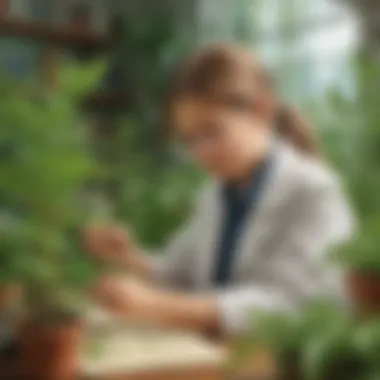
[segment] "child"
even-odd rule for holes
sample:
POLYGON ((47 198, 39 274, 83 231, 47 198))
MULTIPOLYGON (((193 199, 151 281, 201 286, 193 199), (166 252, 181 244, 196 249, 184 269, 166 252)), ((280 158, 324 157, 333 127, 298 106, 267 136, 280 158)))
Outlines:
POLYGON ((130 317, 231 334, 242 332, 249 324, 252 311, 285 308, 296 308, 312 297, 338 291, 339 280, 323 263, 323 254, 330 245, 348 237, 352 231, 352 220, 337 179, 319 158, 317 145, 307 124, 293 111, 284 106, 276 95, 273 83, 265 68, 246 51, 237 46, 221 45, 204 48, 182 65, 175 79, 168 106, 172 130, 183 142, 192 156, 212 177, 200 194, 192 216, 159 257, 144 255, 129 239, 121 227, 101 226, 86 228, 84 239, 89 251, 99 258, 118 263, 137 275, 135 279, 104 278, 95 290, 95 295, 101 304, 126 317, 130 317))

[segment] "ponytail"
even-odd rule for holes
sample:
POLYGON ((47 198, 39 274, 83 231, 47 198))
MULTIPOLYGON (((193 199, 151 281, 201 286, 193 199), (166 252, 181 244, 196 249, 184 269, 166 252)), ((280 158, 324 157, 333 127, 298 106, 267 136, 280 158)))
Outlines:
POLYGON ((281 105, 277 112, 276 129, 278 134, 294 146, 298 150, 307 155, 316 157, 320 156, 320 152, 316 136, 313 132, 312 128, 306 119, 295 109, 286 105, 281 105))

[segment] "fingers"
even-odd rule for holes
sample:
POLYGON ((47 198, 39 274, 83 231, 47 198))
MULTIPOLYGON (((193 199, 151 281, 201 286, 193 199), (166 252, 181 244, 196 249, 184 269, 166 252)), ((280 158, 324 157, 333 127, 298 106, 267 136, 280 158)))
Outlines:
POLYGON ((101 251, 103 247, 102 236, 102 232, 101 227, 99 227, 91 226, 84 229, 82 234, 83 236, 83 242, 86 250, 93 253, 98 255, 101 251))
POLYGON ((112 240, 111 238, 109 242, 110 246, 110 249, 117 250, 122 250, 129 246, 130 242, 130 240, 129 233, 123 227, 119 226, 115 226, 110 228, 109 232, 108 232, 110 237, 112 234, 112 240))
POLYGON ((97 256, 99 258, 107 260, 112 259, 117 259, 120 254, 126 252, 130 244, 128 235, 124 228, 120 226, 91 226, 83 229, 83 240, 85 249, 97 256))
POLYGON ((160 302, 157 292, 150 286, 143 282, 139 279, 134 277, 109 276, 102 278, 93 290, 93 296, 98 303, 106 309, 120 317, 131 319, 137 318, 140 322, 143 320, 150 321, 155 318, 157 307, 160 302))
POLYGON ((106 277, 102 278, 93 290, 93 296, 98 303, 102 306, 107 309, 117 314, 126 314, 129 308, 129 301, 127 292, 123 291, 122 281, 113 277, 106 277))

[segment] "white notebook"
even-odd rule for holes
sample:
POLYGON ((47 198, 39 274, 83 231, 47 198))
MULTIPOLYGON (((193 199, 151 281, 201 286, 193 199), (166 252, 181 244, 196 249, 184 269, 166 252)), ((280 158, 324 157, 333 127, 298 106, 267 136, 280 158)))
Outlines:
POLYGON ((121 323, 100 312, 96 312, 90 315, 85 348, 83 353, 82 370, 85 377, 94 378, 113 375, 133 373, 141 371, 151 371, 165 369, 190 368, 194 366, 217 366, 222 365, 226 358, 226 353, 222 348, 215 346, 202 338, 189 332, 175 330, 160 326, 139 325, 135 323, 121 323))

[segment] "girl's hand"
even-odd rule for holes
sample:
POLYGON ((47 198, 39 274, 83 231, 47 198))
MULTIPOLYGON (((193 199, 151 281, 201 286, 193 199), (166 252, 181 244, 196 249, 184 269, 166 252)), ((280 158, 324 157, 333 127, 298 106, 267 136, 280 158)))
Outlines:
POLYGON ((95 256, 95 257, 104 261, 116 264, 121 264, 126 262, 134 249, 128 232, 121 226, 113 225, 115 226, 91 226, 84 229, 83 236, 84 244, 87 250, 95 256))
POLYGON ((107 277, 102 279, 94 290, 94 296, 96 301, 102 306, 117 316, 141 322, 155 323, 177 327, 194 329, 203 332, 217 331, 219 324, 219 309, 215 299, 212 297, 196 295, 183 294, 161 289, 135 278, 107 277))
POLYGON ((158 292, 153 287, 142 281, 133 277, 103 277, 100 281, 93 292, 95 300, 102 306, 117 316, 142 320, 154 319, 154 315, 156 307, 160 301, 158 292))

